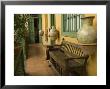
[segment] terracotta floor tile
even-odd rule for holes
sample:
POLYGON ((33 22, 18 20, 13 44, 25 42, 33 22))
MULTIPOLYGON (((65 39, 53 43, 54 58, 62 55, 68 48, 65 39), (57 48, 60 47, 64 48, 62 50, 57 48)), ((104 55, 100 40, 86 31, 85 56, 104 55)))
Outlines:
POLYGON ((41 44, 33 44, 29 46, 29 54, 28 55, 29 57, 26 61, 25 70, 28 75, 33 76, 53 76, 57 75, 55 71, 50 67, 49 66, 48 61, 44 59, 46 59, 45 51, 45 47, 41 44))

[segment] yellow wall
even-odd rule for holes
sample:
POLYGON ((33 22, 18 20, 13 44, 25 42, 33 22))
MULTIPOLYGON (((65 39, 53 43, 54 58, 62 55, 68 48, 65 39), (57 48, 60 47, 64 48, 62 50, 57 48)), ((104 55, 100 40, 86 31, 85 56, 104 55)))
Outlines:
POLYGON ((42 30, 44 31, 44 35, 43 35, 42 39, 43 43, 45 39, 45 28, 46 30, 45 26, 46 28, 45 24, 46 26, 45 19, 45 14, 43 14, 42 17, 42 30))
MULTIPOLYGON (((90 56, 88 60, 89 60, 88 63, 88 68, 87 66, 88 74, 89 75, 93 76, 91 75, 97 75, 97 51, 92 55, 90 56)), ((95 17, 93 21, 93 25, 96 30, 97 30, 97 18, 96 14, 87 14, 84 16, 95 16, 95 17)))
POLYGON ((42 41, 44 45, 45 45, 48 40, 48 36, 47 38, 48 34, 48 30, 50 21, 48 17, 50 16, 47 14, 42 14, 42 29, 44 32, 44 36, 43 34, 42 41))
POLYGON ((61 14, 56 14, 55 17, 56 24, 55 22, 56 26, 56 28, 59 32, 60 36, 58 40, 55 42, 58 44, 62 43, 61 42, 61 14))
MULTIPOLYGON (((97 75, 97 60, 96 59, 97 59, 97 56, 96 55, 97 52, 94 53, 94 54, 90 56, 88 60, 90 60, 88 61, 87 70, 88 71, 88 75, 94 76, 94 75, 97 75)), ((61 35, 61 14, 55 14, 56 28, 60 32, 60 37, 59 40, 56 41, 57 42, 57 44, 60 44, 61 43, 62 38, 65 38, 65 40, 69 41, 74 43, 78 43, 77 39, 76 38, 71 38, 71 37, 65 37, 61 35)), ((42 20, 42 25, 44 30, 47 27, 49 28, 50 27, 50 18, 49 15, 47 16, 48 17, 48 22, 47 22, 48 26, 45 26, 46 22, 45 20, 47 20, 47 19, 45 19, 45 15, 42 15, 43 20, 42 20), (44 19, 45 19, 45 20, 44 19), (44 25, 44 26, 43 25, 44 25)), ((97 16, 95 14, 85 14, 85 16, 95 16, 95 19, 93 20, 93 25, 95 29, 97 29, 97 24, 96 24, 97 22, 96 22, 97 21, 97 16)))

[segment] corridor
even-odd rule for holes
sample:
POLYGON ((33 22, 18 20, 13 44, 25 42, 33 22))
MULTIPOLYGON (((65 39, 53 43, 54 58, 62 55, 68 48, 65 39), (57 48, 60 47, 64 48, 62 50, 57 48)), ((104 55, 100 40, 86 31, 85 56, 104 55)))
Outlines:
POLYGON ((45 47, 41 44, 33 44, 29 45, 28 59, 26 60, 25 71, 27 75, 32 76, 56 76, 57 74, 50 66, 49 68, 49 64, 47 60, 46 59, 45 47))

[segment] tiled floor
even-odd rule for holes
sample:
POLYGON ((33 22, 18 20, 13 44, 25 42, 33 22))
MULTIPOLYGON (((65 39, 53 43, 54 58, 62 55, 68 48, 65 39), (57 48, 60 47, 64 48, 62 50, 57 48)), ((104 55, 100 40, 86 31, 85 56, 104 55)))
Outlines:
POLYGON ((26 61, 25 70, 28 75, 33 76, 56 76, 57 74, 50 66, 49 68, 49 64, 47 60, 46 61, 45 48, 42 44, 33 44, 29 46, 29 48, 28 59, 26 61))

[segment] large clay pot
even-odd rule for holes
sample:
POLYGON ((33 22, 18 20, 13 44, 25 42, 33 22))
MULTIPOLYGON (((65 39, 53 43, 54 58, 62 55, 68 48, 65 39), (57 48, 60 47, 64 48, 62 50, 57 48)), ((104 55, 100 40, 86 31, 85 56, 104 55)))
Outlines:
POLYGON ((56 40, 57 38, 57 32, 54 26, 53 25, 51 30, 50 28, 49 37, 53 38, 52 39, 52 40, 56 40))
POLYGON ((50 40, 50 44, 53 45, 54 45, 57 38, 57 32, 54 26, 52 26, 52 30, 51 28, 49 34, 50 40))
POLYGON ((93 23, 94 16, 91 16, 87 17, 81 18, 83 22, 82 28, 77 32, 77 36, 78 42, 86 44, 95 43, 96 43, 97 39, 97 33, 95 28, 94 30, 93 23))

